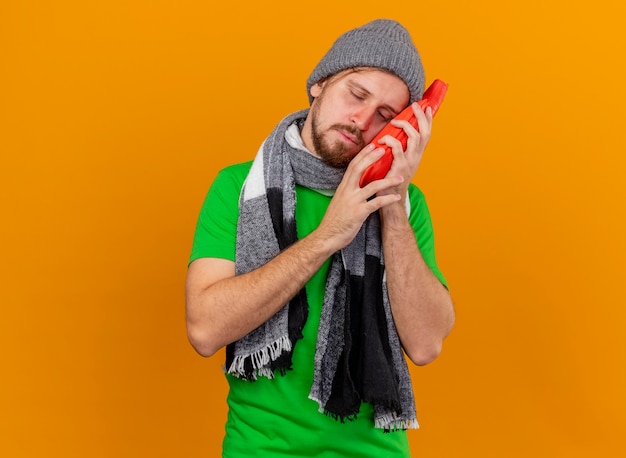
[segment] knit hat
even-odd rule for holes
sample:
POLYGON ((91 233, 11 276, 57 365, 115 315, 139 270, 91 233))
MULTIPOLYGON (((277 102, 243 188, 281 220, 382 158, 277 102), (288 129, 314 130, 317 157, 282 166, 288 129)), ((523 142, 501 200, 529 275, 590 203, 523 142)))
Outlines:
POLYGON ((317 65, 307 80, 307 90, 309 101, 313 101, 310 91, 312 86, 323 78, 333 75, 343 70, 356 67, 373 67, 386 69, 401 78, 409 88, 411 102, 421 99, 424 90, 425 80, 424 71, 420 56, 408 32, 402 25, 395 21, 386 19, 378 19, 357 28, 348 31, 340 36, 317 65))

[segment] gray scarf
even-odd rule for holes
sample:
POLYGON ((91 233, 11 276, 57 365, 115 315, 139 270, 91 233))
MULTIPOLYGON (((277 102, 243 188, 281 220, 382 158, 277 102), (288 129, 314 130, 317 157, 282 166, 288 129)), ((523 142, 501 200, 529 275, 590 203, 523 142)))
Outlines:
MULTIPOLYGON (((318 402, 320 411, 342 421, 355 419, 362 401, 374 405, 376 427, 388 431, 418 427, 410 376, 393 320, 386 287, 378 213, 374 213, 366 220, 356 237, 347 247, 333 255, 329 269, 316 346, 314 378, 309 397, 318 402)), ((283 119, 261 146, 244 184, 240 198, 236 248, 236 275, 249 272, 265 264, 297 240, 295 216, 296 184, 323 192, 336 189, 346 170, 331 167, 309 153, 290 146, 285 139, 286 129, 294 123, 302 124, 309 110, 302 110, 283 119)), ((238 341, 227 346, 225 370, 230 374, 253 382, 259 376, 274 377, 276 371, 282 375, 291 369, 291 358, 297 341, 302 338, 302 331, 308 315, 308 303, 304 287, 292 300, 266 322, 238 341)))

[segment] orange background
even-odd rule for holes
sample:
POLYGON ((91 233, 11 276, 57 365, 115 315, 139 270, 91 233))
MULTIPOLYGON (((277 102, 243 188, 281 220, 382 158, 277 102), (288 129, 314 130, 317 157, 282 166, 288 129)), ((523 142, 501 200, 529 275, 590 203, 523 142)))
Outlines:
POLYGON ((411 1, 224 2, 192 1, 3 1, 0 5, 0 195, 2 251, 0 341, 0 455, 8 457, 127 457, 218 456, 226 413, 222 354, 208 360, 195 355, 185 336, 183 285, 196 217, 208 186, 219 168, 250 157, 281 116, 306 106, 305 79, 338 34, 380 16, 400 19, 411 31, 425 62, 428 82, 438 76, 451 84, 424 160, 415 180, 427 194, 435 226, 439 264, 449 279, 459 320, 438 361, 413 370, 421 429, 408 434, 416 457, 555 457, 622 456, 626 431, 625 310, 625 140, 624 1, 591 2, 411 1))

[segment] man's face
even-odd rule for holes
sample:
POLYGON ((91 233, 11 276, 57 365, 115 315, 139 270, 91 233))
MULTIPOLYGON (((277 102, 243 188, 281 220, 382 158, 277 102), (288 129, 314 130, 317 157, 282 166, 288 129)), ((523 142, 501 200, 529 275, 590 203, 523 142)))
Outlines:
POLYGON ((340 73, 320 83, 316 83, 311 89, 311 93, 315 98, 312 104, 309 116, 303 130, 303 138, 307 147, 329 165, 341 168, 346 167, 351 160, 390 120, 407 106, 409 99, 409 91, 406 85, 399 77, 387 72, 369 68, 356 71, 348 70, 340 73))

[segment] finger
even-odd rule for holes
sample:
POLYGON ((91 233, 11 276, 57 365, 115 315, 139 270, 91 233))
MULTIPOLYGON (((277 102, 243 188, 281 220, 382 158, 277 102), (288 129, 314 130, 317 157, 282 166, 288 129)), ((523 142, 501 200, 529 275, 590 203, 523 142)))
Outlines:
MULTIPOLYGON (((380 139, 380 143, 390 147, 394 159, 394 163, 399 160, 403 160, 405 155, 405 151, 401 142, 396 138, 390 135, 387 135, 380 139)), ((412 134, 407 134, 410 139, 413 134, 417 135, 411 124, 407 121, 398 121, 398 127, 402 127, 412 131, 412 134)))
POLYGON ((383 190, 393 188, 397 186, 402 183, 406 179, 400 175, 395 175, 393 176, 388 176, 379 180, 375 180, 371 182, 362 188, 364 193, 368 196, 374 195, 383 190))
POLYGON ((424 112, 426 116, 426 117, 432 125, 432 121, 434 117, 434 113, 432 107, 428 106, 426 110, 424 112))
POLYGON ((374 144, 369 144, 365 147, 351 160, 346 173, 349 171, 354 171, 357 173, 361 173, 368 167, 375 162, 384 154, 385 148, 379 147, 376 148, 374 144))
MULTIPOLYGON (((419 124, 417 127, 409 121, 405 120, 396 120, 392 121, 395 126, 402 128, 404 132, 410 140, 414 143, 419 142, 421 131, 419 124)), ((422 123, 422 127, 426 132, 426 136, 429 128, 423 127, 428 124, 427 120, 422 123)), ((425 114, 420 110, 418 105, 416 105, 419 113, 421 113, 421 117, 425 119, 425 114)), ((415 117, 420 116, 419 114, 415 117)), ((417 120, 419 123, 419 118, 417 120)))
POLYGON ((392 194, 378 195, 371 199, 367 203, 367 209, 370 214, 378 210, 383 207, 391 204, 400 201, 402 197, 399 193, 390 193, 392 194))
POLYGON ((432 125, 433 116, 431 107, 427 107, 426 111, 425 113, 416 102, 412 107, 417 120, 418 128, 419 133, 423 136, 427 138, 430 136, 432 125))
POLYGON ((376 148, 373 144, 367 146, 352 159, 348 165, 340 184, 341 187, 359 187, 360 189, 359 183, 364 172, 369 167, 381 158, 385 152, 385 148, 381 147, 376 148))
MULTIPOLYGON (((402 142, 395 137, 391 135, 384 135, 379 141, 379 143, 390 147, 394 153, 399 152, 399 153, 403 152, 402 142)), ((408 121, 397 121, 397 127, 404 127, 408 125, 408 128, 413 128, 408 121)), ((393 123, 396 124, 396 122, 393 123)))

